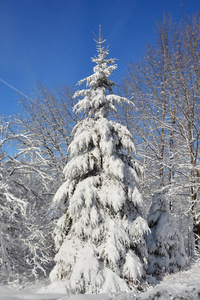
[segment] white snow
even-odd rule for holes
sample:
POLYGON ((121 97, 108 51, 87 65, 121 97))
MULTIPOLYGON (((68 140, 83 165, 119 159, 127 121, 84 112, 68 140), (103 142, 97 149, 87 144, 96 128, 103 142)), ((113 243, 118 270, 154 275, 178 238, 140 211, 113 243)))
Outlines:
MULTIPOLYGON (((148 287, 147 292, 138 293, 137 295, 134 293, 122 293, 117 295, 109 294, 93 294, 95 295, 86 294, 66 295, 64 288, 60 282, 54 283, 49 286, 41 287, 41 285, 31 286, 23 288, 8 286, 0 286, 0 300, 69 300, 172 300, 170 299, 179 300, 183 299, 186 300, 196 300, 200 299, 200 262, 197 262, 192 265, 192 267, 186 271, 182 271, 177 273, 165 276, 161 282, 156 282, 148 287)), ((149 279, 153 282, 151 278, 149 279)))

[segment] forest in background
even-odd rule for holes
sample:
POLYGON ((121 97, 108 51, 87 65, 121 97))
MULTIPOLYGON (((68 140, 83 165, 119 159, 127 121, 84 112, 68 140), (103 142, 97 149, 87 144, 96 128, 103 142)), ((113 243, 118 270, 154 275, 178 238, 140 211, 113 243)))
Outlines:
MULTIPOLYGON (((199 64, 200 52, 200 17, 197 15, 192 17, 184 16, 180 23, 174 22, 172 18, 164 16, 162 22, 156 24, 156 44, 147 46, 140 62, 128 64, 127 71, 121 84, 117 88, 118 94, 127 97, 132 103, 119 105, 116 113, 110 115, 110 119, 114 120, 126 126, 131 133, 137 150, 136 157, 142 167, 142 174, 139 188, 144 200, 147 216, 152 202, 158 202, 158 198, 165 198, 169 204, 169 212, 173 215, 184 238, 186 252, 190 258, 194 258, 198 244, 200 232, 200 174, 199 151, 200 119, 199 87, 200 81, 200 68, 199 64)), ((64 180, 63 170, 69 159, 68 147, 73 138, 71 129, 85 116, 76 114, 72 109, 76 102, 73 96, 76 89, 68 86, 51 90, 39 83, 30 99, 21 98, 22 114, 6 118, 1 116, 0 123, 1 140, 0 145, 0 225, 1 229, 0 242, 0 283, 7 283, 15 281, 19 283, 42 278, 48 275, 54 264, 53 259, 55 255, 53 236, 53 231, 56 221, 60 216, 61 208, 52 206, 52 200, 55 193, 64 180)))

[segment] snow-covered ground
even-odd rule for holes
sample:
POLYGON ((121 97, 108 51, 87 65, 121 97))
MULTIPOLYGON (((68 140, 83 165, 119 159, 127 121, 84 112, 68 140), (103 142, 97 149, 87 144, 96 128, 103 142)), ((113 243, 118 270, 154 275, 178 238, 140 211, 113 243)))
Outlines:
POLYGON ((169 300, 196 300, 200 299, 200 262, 195 262, 189 270, 180 272, 175 274, 165 276, 160 283, 156 282, 154 285, 150 285, 147 291, 137 295, 131 294, 125 294, 125 293, 117 295, 102 294, 96 295, 66 295, 61 287, 55 285, 53 289, 48 287, 42 288, 38 286, 33 287, 28 287, 19 289, 9 286, 0 286, 0 300, 44 300, 111 300, 169 300))

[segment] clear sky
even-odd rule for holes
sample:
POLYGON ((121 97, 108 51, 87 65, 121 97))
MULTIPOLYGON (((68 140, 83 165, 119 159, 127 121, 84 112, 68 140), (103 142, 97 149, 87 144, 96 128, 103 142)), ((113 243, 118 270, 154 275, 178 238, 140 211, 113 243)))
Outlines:
POLYGON ((93 38, 93 32, 98 35, 98 28, 101 23, 103 37, 107 39, 110 50, 110 57, 117 58, 118 68, 115 72, 113 79, 119 82, 123 75, 129 62, 137 60, 141 56, 147 42, 153 42, 155 21, 162 17, 163 12, 171 12, 175 19, 179 19, 183 8, 188 14, 197 13, 200 9, 200 0, 0 0, 0 114, 10 115, 17 110, 17 103, 19 98, 14 88, 29 96, 34 85, 38 82, 49 86, 66 84, 71 86, 81 79, 91 75, 93 66, 91 58, 96 52, 96 47, 93 38))

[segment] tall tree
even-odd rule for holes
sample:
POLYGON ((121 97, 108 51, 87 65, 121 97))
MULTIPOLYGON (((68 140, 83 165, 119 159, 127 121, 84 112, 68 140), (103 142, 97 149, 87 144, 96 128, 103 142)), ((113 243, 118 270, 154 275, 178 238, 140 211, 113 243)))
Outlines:
POLYGON ((85 82, 89 89, 84 89, 76 92, 75 97, 83 97, 74 108, 78 112, 84 111, 85 119, 77 124, 73 131, 73 140, 70 145, 71 159, 64 169, 65 181, 58 190, 54 198, 54 202, 64 206, 65 212, 58 222, 55 232, 55 244, 58 252, 55 257, 56 264, 50 275, 51 281, 63 280, 68 291, 75 293, 94 293, 112 291, 112 292, 127 291, 141 287, 147 262, 147 253, 144 235, 148 230, 148 225, 144 218, 144 213, 142 207, 142 198, 137 187, 139 169, 132 157, 135 153, 135 149, 131 135, 127 128, 109 119, 109 112, 116 109, 114 103, 129 100, 112 94, 113 83, 109 78, 116 66, 113 59, 107 59, 108 51, 102 44, 106 41, 102 39, 100 30, 99 36, 96 40, 98 55, 91 60, 96 64, 92 75, 80 81, 79 84, 85 82))

